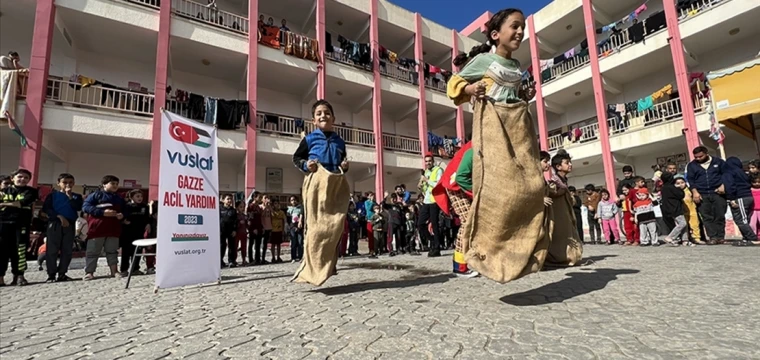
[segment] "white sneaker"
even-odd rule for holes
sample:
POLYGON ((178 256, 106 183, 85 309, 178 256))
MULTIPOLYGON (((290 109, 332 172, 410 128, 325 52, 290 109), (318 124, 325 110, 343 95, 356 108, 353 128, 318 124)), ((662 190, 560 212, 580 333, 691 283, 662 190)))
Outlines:
POLYGON ((474 278, 479 276, 480 274, 476 271, 469 270, 468 272, 464 273, 455 273, 456 276, 462 278, 474 278))

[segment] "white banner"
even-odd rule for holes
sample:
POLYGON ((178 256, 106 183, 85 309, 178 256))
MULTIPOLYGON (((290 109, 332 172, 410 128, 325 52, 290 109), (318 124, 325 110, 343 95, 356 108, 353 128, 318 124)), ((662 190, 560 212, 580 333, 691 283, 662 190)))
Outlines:
POLYGON ((216 129, 167 111, 162 111, 161 123, 158 230, 156 285, 159 289, 204 283, 217 282, 220 278, 220 238, 218 186, 218 154, 216 129))

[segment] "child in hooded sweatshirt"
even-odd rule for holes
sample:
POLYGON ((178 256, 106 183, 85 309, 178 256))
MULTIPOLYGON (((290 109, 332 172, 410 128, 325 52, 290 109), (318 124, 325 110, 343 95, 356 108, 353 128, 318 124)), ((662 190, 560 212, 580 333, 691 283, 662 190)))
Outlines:
MULTIPOLYGON (((683 178, 677 180, 674 175, 668 172, 664 172, 661 176, 662 185, 661 194, 661 207, 664 217, 673 218, 675 225, 671 232, 665 237, 664 242, 672 246, 678 246, 679 244, 676 240, 682 236, 688 225, 684 215, 684 205, 683 201, 685 196, 683 189, 685 182, 683 178)), ((687 239, 686 244, 690 244, 687 239)))
POLYGON ((615 239, 619 239, 619 229, 616 217, 619 211, 617 204, 610 197, 610 193, 605 189, 600 190, 601 196, 601 200, 597 207, 596 219, 601 219, 603 232, 606 239, 606 244, 609 245, 614 243, 615 239))
MULTIPOLYGON (((122 223, 122 232, 120 238, 120 245, 122 250, 120 268, 121 276, 126 277, 130 269, 130 262, 135 251, 135 247, 132 243, 136 240, 145 238, 145 234, 150 231, 150 213, 148 205, 143 202, 143 194, 141 190, 135 189, 128 192, 128 199, 129 201, 126 205, 129 215, 125 217, 122 223)), ((143 273, 139 271, 140 257, 136 257, 131 269, 133 275, 142 275, 143 273)))
POLYGON ((638 223, 641 246, 659 246, 657 230, 656 217, 654 207, 657 203, 657 201, 653 201, 647 187, 641 187, 636 192, 636 200, 633 206, 633 213, 635 218, 635 222, 638 223))

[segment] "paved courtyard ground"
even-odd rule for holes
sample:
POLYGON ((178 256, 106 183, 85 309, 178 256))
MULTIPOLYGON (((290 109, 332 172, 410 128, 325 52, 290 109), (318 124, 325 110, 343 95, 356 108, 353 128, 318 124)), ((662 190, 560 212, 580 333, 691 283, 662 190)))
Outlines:
MULTIPOLYGON (((344 359, 348 360, 385 359, 760 359, 760 282, 758 276, 760 249, 723 246, 688 248, 623 248, 615 246, 587 246, 585 264, 577 268, 545 271, 502 286, 487 279, 460 279, 450 276, 451 259, 402 256, 377 260, 353 259, 340 262, 339 273, 320 288, 287 282, 296 267, 295 263, 223 270, 223 284, 153 292, 153 276, 135 277, 129 290, 124 289, 125 280, 107 279, 54 284, 39 284, 46 278, 43 272, 29 271, 32 286, 0 288, 0 359, 344 359)), ((69 275, 81 277, 80 270, 69 275)))

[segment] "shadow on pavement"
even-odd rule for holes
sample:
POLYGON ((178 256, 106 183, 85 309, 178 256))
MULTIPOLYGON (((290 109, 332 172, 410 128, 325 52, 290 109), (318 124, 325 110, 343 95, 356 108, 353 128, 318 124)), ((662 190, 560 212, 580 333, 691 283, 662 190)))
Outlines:
POLYGON ((374 290, 389 289, 395 289, 404 288, 422 285, 437 284, 444 283, 455 276, 451 273, 441 274, 441 275, 410 278, 403 278, 399 280, 392 280, 372 282, 339 286, 328 288, 309 290, 312 292, 319 292, 328 296, 349 294, 354 293, 374 290))
MULTIPOLYGON (((587 257, 582 259, 579 265, 575 267, 581 267, 595 264, 608 258, 617 257, 618 255, 611 254, 609 255, 600 255, 587 257)), ((562 265, 556 265, 545 263, 541 271, 552 271, 562 269, 573 268, 572 266, 562 265)))
POLYGON ((553 303, 560 303, 577 296, 587 294, 605 288, 609 282, 617 279, 618 275, 633 274, 639 273, 639 270, 629 269, 596 269, 588 271, 569 273, 567 278, 555 283, 548 284, 538 288, 515 294, 505 296, 499 299, 505 303, 517 306, 528 306, 543 305, 553 303))
POLYGON ((236 284, 244 283, 248 282, 265 280, 272 279, 284 278, 288 278, 292 277, 292 275, 286 274, 284 275, 260 277, 249 278, 251 277, 245 277, 245 279, 239 280, 225 281, 224 277, 223 276, 223 281, 220 285, 220 286, 236 284))

